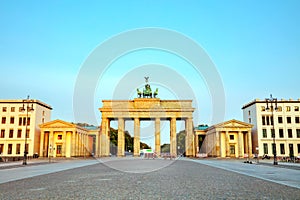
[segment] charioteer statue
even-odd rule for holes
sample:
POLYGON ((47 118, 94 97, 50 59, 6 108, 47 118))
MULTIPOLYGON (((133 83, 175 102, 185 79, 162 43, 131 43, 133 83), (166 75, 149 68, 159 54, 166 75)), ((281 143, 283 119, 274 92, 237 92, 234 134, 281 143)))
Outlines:
POLYGON ((146 85, 145 83, 145 88, 144 88, 142 93, 138 88, 137 91, 138 98, 141 98, 141 96, 144 98, 151 98, 154 97, 155 99, 158 94, 158 88, 156 88, 156 90, 152 93, 151 87, 148 83, 149 77, 144 77, 145 79, 146 85))

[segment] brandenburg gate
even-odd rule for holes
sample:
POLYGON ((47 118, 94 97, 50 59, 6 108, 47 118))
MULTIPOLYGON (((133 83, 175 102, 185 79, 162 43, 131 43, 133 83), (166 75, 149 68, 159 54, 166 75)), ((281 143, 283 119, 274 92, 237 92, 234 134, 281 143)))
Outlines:
MULTIPOLYGON (((152 93, 150 85, 146 83, 144 92, 138 91, 138 97, 133 100, 102 100, 103 106, 99 109, 102 114, 101 128, 99 140, 100 147, 97 154, 101 157, 110 156, 110 137, 109 133, 110 127, 110 123, 113 119, 118 121, 118 135, 117 156, 121 157, 124 156, 125 142, 125 137, 124 133, 125 129, 125 120, 134 120, 134 149, 133 156, 140 156, 140 124, 141 120, 151 120, 155 121, 155 128, 154 132, 155 140, 155 153, 159 156, 161 152, 161 131, 160 124, 161 120, 170 120, 170 154, 173 156, 177 156, 176 126, 176 120, 184 120, 186 133, 185 145, 186 149, 185 150, 186 156, 195 156, 193 123, 193 113, 195 109, 192 106, 192 100, 160 100, 159 98, 152 98, 152 93)), ((156 97, 158 90, 157 88, 153 95, 156 97)))

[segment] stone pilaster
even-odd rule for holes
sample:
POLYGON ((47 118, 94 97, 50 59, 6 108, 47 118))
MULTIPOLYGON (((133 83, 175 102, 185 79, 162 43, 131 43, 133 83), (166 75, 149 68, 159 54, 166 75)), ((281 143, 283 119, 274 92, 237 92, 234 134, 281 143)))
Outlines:
POLYGON ((160 156, 161 152, 160 137, 160 118, 155 118, 155 151, 158 156, 160 156))

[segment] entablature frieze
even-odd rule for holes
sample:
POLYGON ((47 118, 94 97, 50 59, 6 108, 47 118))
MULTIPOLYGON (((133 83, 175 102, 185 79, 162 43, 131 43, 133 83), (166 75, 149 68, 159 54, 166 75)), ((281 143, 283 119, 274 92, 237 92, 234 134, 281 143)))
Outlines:
POLYGON ((133 118, 131 119, 138 118, 149 118, 153 119, 158 118, 164 119, 169 118, 175 118, 188 119, 192 119, 193 117, 193 113, 191 112, 151 112, 147 111, 149 112, 102 112, 102 118, 105 119, 125 118, 133 118))

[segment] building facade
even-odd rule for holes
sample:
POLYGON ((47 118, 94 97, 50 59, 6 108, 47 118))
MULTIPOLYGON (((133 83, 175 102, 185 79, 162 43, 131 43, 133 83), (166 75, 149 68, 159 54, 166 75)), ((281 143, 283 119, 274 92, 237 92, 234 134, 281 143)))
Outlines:
POLYGON ((78 125, 60 120, 54 120, 40 125, 41 132, 40 147, 40 153, 39 153, 41 157, 64 157, 68 158, 73 157, 82 157, 94 155, 99 144, 97 143, 99 135, 100 129, 85 128, 78 125))
POLYGON ((258 153, 259 156, 263 156, 264 154, 273 155, 274 141, 275 136, 275 145, 277 156, 280 157, 298 156, 300 153, 300 99, 296 100, 286 100, 282 99, 277 101, 277 109, 275 109, 275 105, 273 102, 273 107, 269 102, 269 109, 267 109, 267 104, 266 100, 255 99, 255 100, 247 104, 242 107, 243 113, 243 120, 248 123, 253 124, 252 132, 253 144, 253 149, 254 153, 258 153))
POLYGON ((40 142, 40 129, 38 125, 46 122, 50 121, 52 107, 38 100, 30 100, 30 103, 28 104, 22 100, 0 100, 0 115, 1 119, 0 126, 0 153, 2 158, 7 159, 19 159, 23 158, 25 149, 25 134, 26 136, 26 149, 28 153, 27 156, 31 158, 34 154, 39 152, 40 142), (27 131, 25 130, 27 125, 27 131), (28 113, 28 119, 27 116, 27 111, 28 113), (30 108, 30 110, 26 109, 30 108))
POLYGON ((195 142, 198 154, 201 155, 205 154, 206 156, 213 157, 219 157, 223 158, 228 157, 241 158, 248 157, 252 157, 252 146, 251 129, 253 125, 233 119, 233 120, 226 121, 209 127, 203 130, 202 127, 195 129, 196 140, 195 142))

